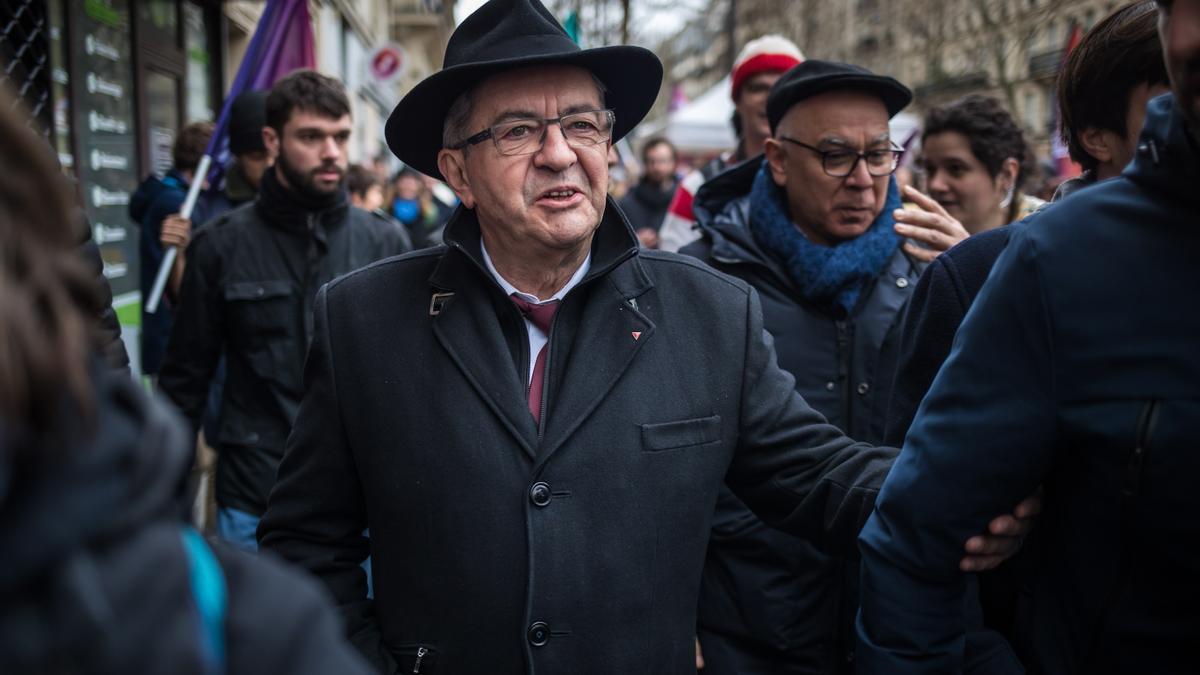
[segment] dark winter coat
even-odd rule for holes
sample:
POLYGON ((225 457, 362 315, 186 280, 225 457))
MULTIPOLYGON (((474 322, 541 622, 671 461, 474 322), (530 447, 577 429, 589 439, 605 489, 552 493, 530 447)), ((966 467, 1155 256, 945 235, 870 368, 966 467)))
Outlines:
MULTIPOLYGON (((0 672, 8 674, 207 674, 204 659, 213 654, 202 637, 210 633, 201 625, 182 536, 192 498, 186 488, 192 457, 182 423, 164 403, 152 401, 124 374, 95 372, 95 425, 62 425, 59 439, 34 442, 10 433, 13 427, 0 423, 0 530, 0 672)), ((340 636, 338 619, 319 585, 271 560, 256 558, 211 543, 228 600, 223 614, 212 614, 225 638, 224 672, 232 674, 367 673, 366 666, 340 636)))
POLYGON ((619 204, 622 211, 635 230, 648 229, 658 231, 662 225, 676 188, 677 183, 673 180, 669 187, 664 189, 657 185, 641 180, 621 198, 619 204))
POLYGON ((897 447, 901 446, 920 404, 951 349, 956 332, 988 277, 995 262, 1007 245, 1014 231, 1026 227, 1023 221, 972 236, 939 256, 927 267, 917 284, 912 299, 905 312, 899 345, 900 352, 894 384, 887 407, 884 443, 897 447))
POLYGON ((859 657, 861 673, 953 672, 962 668, 964 576, 957 570, 962 543, 997 513, 1044 484, 1047 503, 1037 525, 1034 560, 1019 600, 1015 650, 1030 671, 1050 673, 1171 673, 1195 670, 1195 637, 1200 634, 1200 508, 1195 499, 1194 477, 1200 472, 1200 352, 1196 341, 1200 331, 1200 226, 1200 153, 1170 95, 1151 101, 1135 161, 1117 178, 1084 190, 1039 212, 1036 222, 1013 236, 955 338, 954 348, 922 404, 870 522, 861 535, 863 583, 859 657))
MULTIPOLYGON (((878 444, 882 437, 886 408, 896 363, 900 317, 922 269, 898 248, 872 287, 863 293, 855 311, 849 315, 805 300, 777 257, 763 250, 749 230, 750 190, 760 162, 748 162, 723 173, 701 186, 693 206, 704 237, 681 250, 752 285, 762 299, 764 325, 774 338, 780 367, 795 377, 795 390, 831 423, 856 440, 878 444)), ((762 649, 764 660, 775 660, 765 672, 830 673, 852 669, 853 617, 857 607, 857 566, 829 556, 812 545, 761 523, 728 489, 723 489, 717 507, 700 596, 699 625, 702 630, 762 649)), ((738 672, 749 672, 750 664, 739 664, 738 672)))
MULTIPOLYGON (((168 216, 178 213, 187 196, 188 184, 182 174, 172 169, 162 180, 153 175, 147 177, 132 196, 129 205, 129 214, 139 225, 139 260, 140 288, 143 300, 149 296, 165 253, 160 240, 163 220, 168 216)), ((141 333, 141 373, 147 375, 157 374, 164 358, 173 322, 174 311, 169 302, 162 302, 154 313, 148 313, 143 306, 141 333)))
POLYGON ((113 305, 113 296, 111 286, 103 273, 104 264, 97 244, 93 237, 92 229, 86 218, 80 212, 78 231, 79 253, 96 280, 97 296, 97 312, 95 318, 95 341, 100 355, 108 366, 127 373, 130 365, 128 354, 123 340, 121 327, 113 305))
POLYGON ((302 373, 305 354, 312 332, 312 307, 318 288, 333 278, 406 250, 407 239, 395 223, 350 206, 344 194, 321 211, 304 209, 293 192, 285 191, 268 171, 258 200, 225 214, 195 232, 187 252, 187 266, 180 292, 180 309, 159 380, 160 388, 195 425, 201 422, 212 377, 222 353, 226 356, 226 377, 217 436, 209 441, 219 452, 216 486, 217 503, 256 515, 262 512, 303 392, 302 373))
POLYGON ((564 298, 551 329, 542 425, 536 426, 524 400, 529 356, 525 320, 482 263, 479 225, 472 210, 460 209, 446 230, 447 245, 378 263, 331 283, 319 294, 303 402, 259 534, 261 544, 322 577, 343 607, 355 642, 387 673, 411 672, 417 651, 427 649, 429 673, 693 674, 696 601, 716 496, 723 479, 767 521, 836 552, 854 534, 895 451, 857 446, 795 395, 792 378, 778 367, 756 294, 748 285, 681 255, 639 251, 634 234, 611 199, 593 242, 590 272, 564 298), (374 575, 374 601, 369 600, 361 562, 370 553, 374 575))

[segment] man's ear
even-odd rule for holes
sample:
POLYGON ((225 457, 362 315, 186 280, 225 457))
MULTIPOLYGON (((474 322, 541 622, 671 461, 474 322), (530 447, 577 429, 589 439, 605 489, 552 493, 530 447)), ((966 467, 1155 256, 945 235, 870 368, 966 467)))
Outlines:
POLYGON ((471 188, 465 162, 464 152, 461 150, 441 149, 438 155, 438 167, 447 184, 451 187, 466 208, 474 208, 475 202, 471 188))
POLYGON ((1099 163, 1111 163, 1114 159, 1114 150, 1112 146, 1113 139, 1115 135, 1111 132, 1094 127, 1088 127, 1078 134, 1079 141, 1087 153, 1099 163))
POLYGON ((764 148, 764 153, 773 179, 776 184, 781 187, 785 186, 787 181, 787 175, 785 162, 786 158, 786 149, 781 142, 773 138, 769 138, 765 141, 764 148))
POLYGON ((278 156, 279 150, 280 139, 275 129, 265 125, 262 129, 262 136, 264 144, 269 156, 273 158, 278 156))

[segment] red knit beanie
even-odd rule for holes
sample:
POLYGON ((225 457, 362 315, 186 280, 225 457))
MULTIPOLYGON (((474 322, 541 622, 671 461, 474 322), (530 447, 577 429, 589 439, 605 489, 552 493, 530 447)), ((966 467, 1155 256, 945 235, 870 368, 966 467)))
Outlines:
POLYGON ((748 42, 743 48, 736 59, 732 74, 732 98, 736 101, 743 83, 756 74, 764 72, 784 72, 803 62, 804 57, 796 45, 789 40, 779 35, 767 35, 748 42))

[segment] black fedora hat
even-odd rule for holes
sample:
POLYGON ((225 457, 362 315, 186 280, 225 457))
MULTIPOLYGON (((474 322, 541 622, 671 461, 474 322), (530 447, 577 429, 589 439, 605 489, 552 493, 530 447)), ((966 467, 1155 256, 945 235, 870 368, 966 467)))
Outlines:
POLYGON ((637 125, 653 105, 661 86, 662 64, 650 50, 632 46, 618 46, 582 49, 570 38, 553 16, 538 0, 490 0, 464 20, 450 37, 446 50, 443 69, 422 81, 401 100, 388 118, 385 135, 389 148, 405 163, 428 175, 441 178, 437 165, 437 154, 442 148, 443 127, 447 112, 458 96, 488 76, 519 67, 556 64, 579 66, 592 72, 605 86, 606 105, 615 111, 614 141, 620 139, 637 125))
POLYGON ((787 71, 773 86, 768 96, 767 115, 772 134, 788 110, 797 103, 818 94, 836 90, 857 89, 876 95, 882 100, 888 112, 889 118, 894 116, 912 101, 913 95, 909 89, 893 78, 879 75, 859 66, 844 63, 816 60, 808 60, 787 71))

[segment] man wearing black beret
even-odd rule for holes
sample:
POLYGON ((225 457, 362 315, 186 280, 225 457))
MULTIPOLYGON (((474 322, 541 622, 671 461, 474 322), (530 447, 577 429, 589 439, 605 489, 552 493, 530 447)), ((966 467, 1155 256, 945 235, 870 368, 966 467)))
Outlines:
MULTIPOLYGON (((849 64, 809 60, 788 70, 771 89, 766 106, 771 135, 764 143, 765 157, 728 170, 701 186, 693 205, 703 237, 680 251, 750 284, 762 299, 764 326, 774 338, 780 366, 794 377, 796 391, 832 425, 857 440, 880 444, 896 361, 899 321, 925 264, 907 255, 891 214, 901 203, 892 175, 901 151, 890 141, 888 121, 911 101, 911 92, 897 81, 849 64)), ((698 634, 709 674, 852 673, 858 566, 830 555, 813 540, 793 537, 760 521, 727 487, 719 495, 701 586, 698 634)))
POLYGON ((380 262, 328 284, 317 297, 303 399, 259 533, 261 545, 321 576, 343 609, 352 640, 386 673, 695 673, 693 641, 698 585, 716 495, 723 480, 766 521, 834 551, 849 549, 895 451, 855 444, 795 395, 792 378, 778 368, 757 295, 748 285, 683 256, 639 250, 633 230, 607 195, 607 149, 641 120, 658 94, 663 69, 654 54, 636 47, 579 48, 537 0, 491 0, 463 22, 448 42, 444 69, 421 82, 399 103, 385 127, 390 148, 409 166, 447 181, 463 202, 445 229, 445 245, 380 262), (370 554, 374 576, 372 600, 360 564, 370 554))

